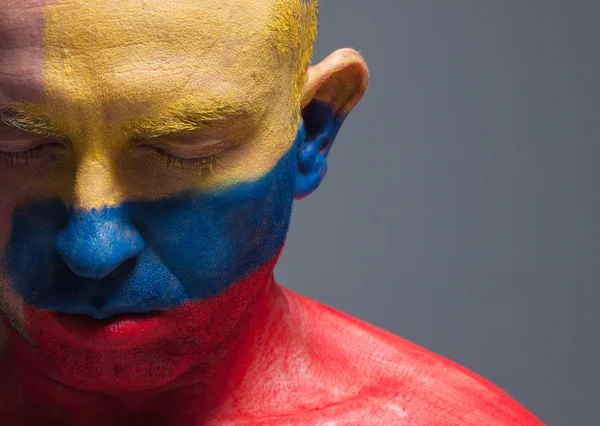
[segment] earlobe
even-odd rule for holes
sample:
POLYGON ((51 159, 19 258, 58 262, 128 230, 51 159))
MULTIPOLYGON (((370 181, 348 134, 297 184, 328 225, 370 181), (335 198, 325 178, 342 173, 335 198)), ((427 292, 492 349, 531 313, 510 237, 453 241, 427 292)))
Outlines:
POLYGON ((349 49, 343 49, 335 52, 319 64, 309 69, 307 82, 304 87, 302 98, 302 121, 298 136, 298 145, 295 195, 295 199, 300 199, 308 195, 318 187, 327 172, 327 156, 334 140, 345 118, 362 97, 368 84, 368 69, 363 59, 356 51, 349 49))
POLYGON ((319 186, 327 171, 327 156, 343 120, 338 117, 330 106, 321 101, 314 100, 303 109, 303 119, 298 136, 299 140, 297 156, 296 182, 295 189, 295 199, 302 199, 311 193, 319 186))

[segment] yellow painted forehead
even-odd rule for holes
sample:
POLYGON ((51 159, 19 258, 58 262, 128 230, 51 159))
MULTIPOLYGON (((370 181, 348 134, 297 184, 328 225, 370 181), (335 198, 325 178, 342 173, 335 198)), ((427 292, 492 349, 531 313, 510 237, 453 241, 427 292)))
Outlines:
POLYGON ((240 0, 207 1, 203 0, 174 1, 152 0, 87 1, 59 0, 44 9, 44 39, 45 57, 43 73, 44 91, 48 100, 70 110, 72 118, 93 106, 95 112, 109 113, 117 108, 122 113, 133 113, 191 95, 210 99, 231 98, 238 104, 242 99, 265 103, 270 92, 280 89, 287 75, 273 46, 273 36, 270 26, 273 19, 273 8, 270 1, 251 2, 240 0))
MULTIPOLYGON (((305 68, 307 61, 294 61, 303 54, 301 39, 312 45, 311 32, 300 32, 293 26, 304 22, 300 19, 295 21, 305 9, 300 0, 38 0, 43 3, 43 63, 41 67, 42 101, 30 106, 29 112, 48 121, 59 133, 69 138, 77 154, 76 188, 83 205, 97 206, 119 202, 133 194, 129 189, 141 182, 134 196, 158 198, 164 195, 160 191, 150 194, 146 189, 165 186, 162 172, 152 175, 161 185, 145 185, 140 175, 128 168, 116 167, 116 163, 135 127, 149 135, 157 125, 177 131, 179 124, 167 117, 187 118, 191 115, 209 120, 224 117, 260 117, 252 137, 222 158, 212 173, 200 179, 191 174, 173 180, 168 192, 196 187, 209 188, 258 179, 270 170, 293 143, 299 118, 298 66, 305 68), (290 43, 287 49, 281 46, 290 43)), ((65 175, 64 188, 72 186, 71 176, 65 175)))

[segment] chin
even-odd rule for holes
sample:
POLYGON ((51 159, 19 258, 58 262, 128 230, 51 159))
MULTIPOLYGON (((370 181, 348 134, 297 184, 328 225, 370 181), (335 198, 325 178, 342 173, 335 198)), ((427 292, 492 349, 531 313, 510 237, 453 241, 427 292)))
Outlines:
POLYGON ((129 342, 126 347, 103 348, 81 343, 78 339, 69 336, 56 320, 56 313, 25 306, 26 323, 21 328, 24 332, 17 331, 14 326, 9 331, 11 335, 11 344, 21 357, 25 358, 31 367, 55 381, 76 389, 109 393, 150 390, 164 386, 194 367, 194 353, 199 350, 190 345, 180 345, 183 327, 177 332, 165 334, 154 340, 139 343, 129 342))
POLYGON ((114 394, 129 392, 149 391, 163 389, 170 384, 176 382, 181 375, 194 368, 193 359, 180 357, 167 359, 158 351, 153 351, 145 346, 125 351, 90 352, 83 354, 79 351, 64 351, 57 367, 56 359, 52 363, 53 379, 70 387, 82 390, 114 394), (153 355, 158 353, 159 357, 153 355))

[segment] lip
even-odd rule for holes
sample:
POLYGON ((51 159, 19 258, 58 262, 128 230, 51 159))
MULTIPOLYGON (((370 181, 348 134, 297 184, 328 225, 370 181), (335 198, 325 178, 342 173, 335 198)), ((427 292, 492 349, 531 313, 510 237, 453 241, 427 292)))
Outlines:
POLYGON ((133 346, 137 346, 160 337, 164 332, 165 317, 158 311, 147 313, 119 314, 104 320, 98 320, 86 315, 76 314, 55 313, 54 317, 67 338, 76 344, 97 349, 125 349, 133 346))

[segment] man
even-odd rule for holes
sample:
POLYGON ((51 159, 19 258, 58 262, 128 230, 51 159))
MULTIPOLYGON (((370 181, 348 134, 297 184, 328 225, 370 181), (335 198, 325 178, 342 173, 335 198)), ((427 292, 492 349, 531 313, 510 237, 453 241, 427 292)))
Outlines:
POLYGON ((286 237, 292 202, 316 190, 327 170, 326 158, 341 123, 366 90, 368 73, 364 60, 353 50, 338 50, 318 65, 308 67, 316 30, 316 0, 5 0, 0 10, 0 188, 0 309, 8 335, 0 360, 0 425, 28 425, 537 425, 538 421, 499 389, 458 366, 408 342, 282 288, 273 281, 273 269, 286 237))

